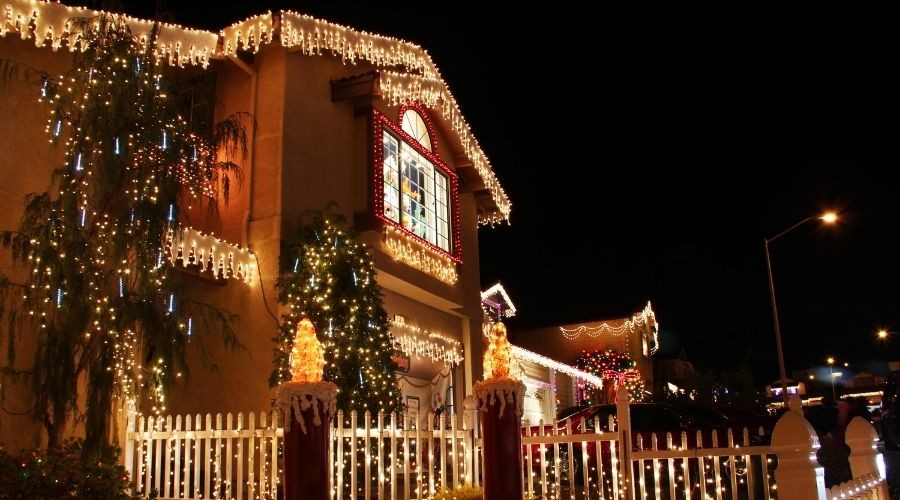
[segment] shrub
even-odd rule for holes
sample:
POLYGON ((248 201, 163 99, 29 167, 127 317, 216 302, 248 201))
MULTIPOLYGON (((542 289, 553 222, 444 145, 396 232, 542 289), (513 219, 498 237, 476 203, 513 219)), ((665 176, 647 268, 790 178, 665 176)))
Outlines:
POLYGON ((451 490, 445 487, 435 493, 433 500, 474 500, 483 498, 483 491, 481 487, 464 484, 451 490))
POLYGON ((57 450, 32 450, 13 455, 0 449, 0 499, 46 499, 69 498, 112 499, 127 499, 129 483, 127 472, 118 462, 119 450, 109 446, 89 457, 84 457, 82 440, 68 440, 57 450))

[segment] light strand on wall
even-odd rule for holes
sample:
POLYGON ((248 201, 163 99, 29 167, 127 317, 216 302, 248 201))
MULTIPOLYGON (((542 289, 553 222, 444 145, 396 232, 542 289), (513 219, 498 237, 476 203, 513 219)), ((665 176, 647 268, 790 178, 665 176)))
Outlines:
POLYGON ((593 326, 581 325, 575 328, 568 329, 564 327, 559 328, 567 340, 575 340, 583 333, 592 338, 602 335, 607 335, 620 336, 627 333, 633 333, 635 328, 645 326, 651 328, 653 333, 653 345, 650 350, 651 354, 658 350, 658 334, 659 326, 649 301, 642 312, 637 314, 633 315, 631 319, 625 320, 621 325, 615 326, 605 322, 597 326, 593 326))
POLYGON ((173 263, 180 263, 182 267, 198 266, 201 272, 210 272, 214 278, 224 279, 229 278, 239 280, 250 284, 256 271, 256 265, 252 254, 247 250, 219 239, 211 235, 206 235, 195 229, 188 227, 183 227, 176 231, 170 230, 167 236, 167 247, 169 251, 169 261, 173 263))
POLYGON ((425 330, 408 324, 402 321, 391 320, 392 332, 396 342, 402 351, 408 355, 427 358, 433 361, 439 361, 454 365, 463 361, 462 344, 456 340, 439 333, 425 330))
POLYGON ((386 225, 384 235, 384 248, 387 254, 396 260, 405 263, 450 285, 455 284, 458 280, 458 275, 455 264, 450 257, 442 253, 432 250, 390 225, 386 225))
POLYGON ((222 30, 220 34, 223 40, 222 53, 227 56, 233 55, 240 49, 258 52, 260 47, 264 43, 271 43, 274 34, 272 13, 270 11, 265 14, 254 16, 232 25, 222 30))
POLYGON ((565 364, 536 353, 518 346, 512 345, 514 355, 521 361, 529 361, 565 374, 584 381, 599 388, 603 386, 602 378, 592 374, 578 369, 570 365, 565 364))
MULTIPOLYGON (((73 19, 97 17, 104 12, 86 8, 67 6, 57 3, 28 0, 0 0, 0 36, 5 36, 11 27, 18 32, 23 40, 34 37, 36 46, 41 47, 48 43, 55 52, 65 43, 70 51, 81 49, 82 35, 74 26, 73 19)), ((146 44, 154 25, 158 24, 160 28, 157 36, 158 54, 171 65, 183 66, 185 64, 207 66, 210 58, 215 54, 219 36, 207 31, 188 28, 170 23, 160 23, 117 14, 108 14, 115 18, 124 20, 136 38, 146 44)))

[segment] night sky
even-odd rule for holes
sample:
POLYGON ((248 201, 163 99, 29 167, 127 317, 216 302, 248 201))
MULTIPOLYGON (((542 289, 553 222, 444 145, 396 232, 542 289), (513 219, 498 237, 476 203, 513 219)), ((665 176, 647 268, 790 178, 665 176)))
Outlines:
MULTIPOLYGON (((861 146, 848 139, 871 127, 866 110, 879 117, 886 64, 878 61, 878 30, 851 30, 852 20, 831 20, 730 12, 611 12, 587 15, 575 5, 553 1, 554 11, 516 7, 506 12, 483 3, 371 2, 360 6, 342 2, 292 2, 268 0, 235 6, 222 1, 206 11, 200 2, 170 3, 171 20, 194 27, 216 30, 264 10, 288 8, 372 32, 392 35, 423 45, 434 57, 513 203, 512 224, 480 230, 482 284, 502 280, 520 312, 509 324, 514 337, 516 329, 628 315, 651 300, 661 326, 661 357, 676 356, 682 347, 693 363, 716 369, 729 369, 748 358, 759 382, 775 381, 778 370, 762 240, 826 208, 840 211, 841 221, 835 228, 808 222, 772 244, 772 259, 788 371, 819 365, 831 354, 854 371, 884 369, 884 359, 900 359, 900 266, 897 259, 898 193, 893 161, 862 159, 839 161, 830 158, 859 158, 861 146), (892 340, 880 345, 874 335, 880 327, 896 332, 892 340)), ((154 2, 125 2, 131 14, 152 18, 154 2)))

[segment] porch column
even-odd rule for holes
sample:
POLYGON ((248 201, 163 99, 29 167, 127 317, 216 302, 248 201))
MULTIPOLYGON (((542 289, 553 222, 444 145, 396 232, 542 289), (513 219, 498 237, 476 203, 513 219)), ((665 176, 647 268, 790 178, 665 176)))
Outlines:
POLYGON ((331 496, 331 479, 328 466, 331 459, 330 446, 331 419, 335 415, 337 386, 330 382, 286 382, 279 387, 277 395, 277 405, 281 413, 284 430, 284 500, 329 500, 331 496))

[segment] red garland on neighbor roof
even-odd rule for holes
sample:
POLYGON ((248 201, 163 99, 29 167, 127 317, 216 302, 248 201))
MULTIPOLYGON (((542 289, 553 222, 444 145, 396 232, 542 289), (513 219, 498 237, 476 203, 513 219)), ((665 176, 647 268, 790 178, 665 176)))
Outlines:
POLYGON ((373 185, 372 183, 375 216, 385 223, 395 227, 419 243, 434 251, 447 256, 457 264, 462 264, 460 234, 459 191, 457 174, 441 160, 436 153, 437 149, 435 130, 427 110, 418 102, 410 102, 400 107, 397 123, 373 108, 372 127, 372 137, 373 185), (383 184, 384 152, 382 140, 382 131, 386 127, 391 133, 401 138, 417 152, 433 163, 435 167, 447 175, 450 185, 450 206, 452 241, 452 252, 448 252, 420 237, 384 215, 384 193, 383 184), (414 109, 421 115, 426 124, 434 152, 429 151, 416 140, 404 131, 399 123, 407 109, 414 109))

